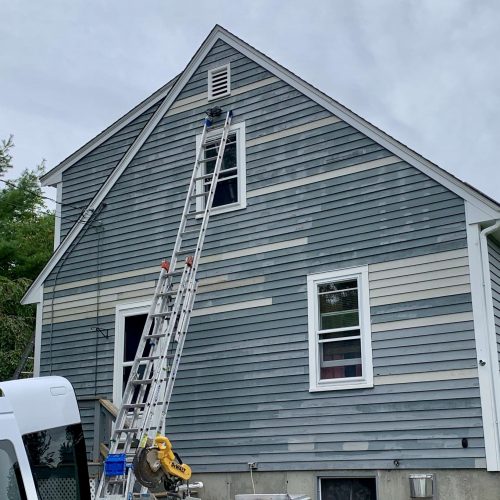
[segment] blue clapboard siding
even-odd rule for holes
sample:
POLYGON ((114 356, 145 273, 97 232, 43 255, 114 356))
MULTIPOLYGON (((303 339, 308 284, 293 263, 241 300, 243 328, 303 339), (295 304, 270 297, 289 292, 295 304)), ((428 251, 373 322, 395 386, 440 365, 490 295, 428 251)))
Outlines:
POLYGON ((493 303, 494 316, 497 346, 497 350, 500 362, 500 246, 496 241, 489 237, 488 242, 489 263, 490 269, 491 284, 493 303))
MULTIPOLYGON (((304 244, 204 264, 200 270, 201 279, 225 275, 229 281, 261 278, 257 283, 198 294, 197 309, 263 299, 271 301, 265 306, 193 317, 169 415, 167 431, 181 454, 198 472, 248 470, 247 461, 258 461, 262 470, 354 468, 392 468, 397 458, 403 467, 465 468, 484 464, 484 448, 478 381, 474 376, 455 380, 376 384, 379 377, 476 368, 472 321, 433 324, 432 318, 471 312, 469 292, 372 307, 372 325, 389 325, 397 321, 431 318, 427 326, 382 329, 373 332, 374 389, 308 393, 308 366, 306 276, 311 273, 466 249, 464 201, 403 161, 288 189, 251 196, 254 190, 391 157, 391 153, 347 124, 340 121, 264 143, 252 143, 246 148, 248 207, 244 210, 212 216, 206 241, 205 256, 305 238, 304 244), (469 438, 469 447, 463 450, 460 440, 469 438)), ((103 229, 87 228, 46 282, 46 287, 56 285, 55 298, 96 291, 96 283, 83 284, 73 290, 56 289, 76 281, 155 266, 171 252, 195 154, 195 141, 207 103, 164 117, 106 198, 106 206, 99 217, 103 229)), ((98 318, 96 301, 85 306, 90 317, 44 324, 42 342, 42 371, 68 376, 80 396, 112 395, 114 316, 108 312, 98 318), (92 330, 98 324, 110 334, 107 339, 92 330)), ((225 109, 234 108, 236 122, 245 121, 247 142, 332 115, 281 80, 216 102, 225 109)), ((270 73, 219 41, 178 97, 179 101, 206 92, 206 70, 231 61, 232 89, 270 78, 270 73)), ((155 279, 149 275, 101 283, 99 291, 155 279)), ((46 323, 57 317, 57 307, 50 308, 51 292, 46 292, 46 323)), ((85 191, 85 171, 73 174, 71 167, 65 175, 74 175, 85 191)), ((82 308, 75 297, 75 311, 82 308)))
POLYGON ((61 240, 63 239, 95 195, 144 127, 160 104, 155 104, 121 130, 76 163, 62 175, 63 186, 62 201, 65 205, 61 215, 61 240))

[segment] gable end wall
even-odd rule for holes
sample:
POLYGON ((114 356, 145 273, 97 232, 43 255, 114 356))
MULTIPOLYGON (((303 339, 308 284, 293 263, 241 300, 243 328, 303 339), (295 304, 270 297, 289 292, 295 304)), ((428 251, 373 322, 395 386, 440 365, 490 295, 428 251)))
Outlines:
MULTIPOLYGON (((90 227, 45 281, 42 374, 57 373, 69 377, 79 396, 112 395, 115 306, 150 299, 160 262, 172 248, 195 153, 195 142, 206 107, 206 70, 231 62, 232 95, 215 103, 235 112, 235 121, 246 122, 247 209, 212 217, 204 251, 199 294, 170 410, 167 430, 181 456, 198 471, 248 471, 248 461, 257 461, 261 470, 353 468, 357 469, 392 468, 396 449, 403 467, 484 468, 484 446, 472 321, 463 200, 230 47, 219 40, 107 196, 98 229, 90 227), (374 389, 308 393, 308 373, 306 276, 311 273, 369 265, 374 371, 374 389), (96 326, 109 334, 108 339, 94 331, 96 326), (464 436, 470 441, 467 450, 460 445, 464 436)), ((74 170, 75 190, 83 181, 74 170)), ((101 161, 96 149, 96 166, 101 161)))

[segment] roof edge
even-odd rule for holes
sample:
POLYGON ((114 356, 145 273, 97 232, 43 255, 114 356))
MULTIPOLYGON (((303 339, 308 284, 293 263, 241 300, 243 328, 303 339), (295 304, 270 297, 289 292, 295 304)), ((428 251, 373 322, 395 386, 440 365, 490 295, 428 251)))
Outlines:
MULTIPOLYGON (((198 66, 201 61, 218 39, 217 33, 223 28, 216 25, 209 34, 190 60, 181 74, 175 80, 170 90, 159 107, 143 128, 139 135, 134 141, 87 207, 84 213, 94 212, 102 202, 109 191, 116 182, 142 145, 165 114, 198 66)), ((27 304, 39 301, 40 289, 45 280, 71 245, 91 217, 87 217, 85 221, 80 224, 75 224, 53 254, 41 272, 21 299, 21 304, 27 304)))
POLYGON ((500 217, 500 203, 432 162, 363 118, 322 91, 307 82, 277 62, 222 27, 217 25, 221 35, 220 38, 231 45, 248 57, 253 59, 270 71, 318 103, 392 152, 445 186, 467 201, 479 203, 481 207, 495 217, 500 217))
POLYGON ((178 75, 172 79, 117 120, 69 156, 39 178, 43 186, 53 186, 62 180, 61 177, 62 173, 91 152, 138 117, 151 106, 165 98, 179 76, 178 75))

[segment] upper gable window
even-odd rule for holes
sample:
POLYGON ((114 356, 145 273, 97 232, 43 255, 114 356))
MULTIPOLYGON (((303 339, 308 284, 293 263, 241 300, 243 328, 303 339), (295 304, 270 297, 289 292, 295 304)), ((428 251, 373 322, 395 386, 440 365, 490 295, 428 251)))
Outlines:
MULTIPOLYGON (((246 207, 246 172, 245 149, 245 128, 244 123, 238 123, 230 127, 222 164, 212 206, 212 213, 219 213, 240 209, 246 207)), ((203 152, 204 166, 203 175, 211 174, 214 170, 222 133, 221 128, 208 132, 203 152)), ((208 192, 211 182, 211 178, 207 178, 197 182, 196 191, 199 194, 208 192)), ((204 198, 200 196, 197 200, 197 211, 202 211, 204 207, 204 198)), ((200 146, 201 136, 197 136, 197 147, 200 146)))
POLYGON ((209 70, 208 73, 208 100, 213 100, 229 95, 231 91, 230 78, 230 64, 228 64, 223 66, 209 70))
POLYGON ((368 288, 368 271, 365 267, 308 276, 310 387, 311 391, 339 389, 350 389, 360 387, 371 387, 373 383, 373 374, 371 352, 371 339, 368 288))

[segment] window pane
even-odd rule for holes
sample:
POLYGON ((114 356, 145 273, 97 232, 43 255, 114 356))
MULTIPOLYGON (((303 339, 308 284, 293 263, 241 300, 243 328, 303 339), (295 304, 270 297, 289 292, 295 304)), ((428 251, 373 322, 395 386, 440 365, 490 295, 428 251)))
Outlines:
MULTIPOLYGON (((319 298, 320 329, 322 330, 355 326, 359 325, 358 308, 358 290, 356 289, 336 291, 325 293, 320 293, 319 298)), ((337 285, 333 283, 319 286, 323 288, 328 285, 337 285)))
MULTIPOLYGON (((237 167, 236 140, 236 135, 234 134, 229 136, 226 145, 223 158, 221 171, 237 167)), ((205 149, 205 159, 214 158, 214 160, 206 163, 205 172, 208 174, 212 173, 215 167, 217 153, 220 143, 220 139, 209 144, 208 143, 205 149)))
POLYGON ((323 379, 358 377, 362 376, 361 344, 360 339, 354 339, 335 342, 322 343, 319 345, 320 353, 320 378, 323 379))
POLYGON ((229 180, 220 180, 218 181, 212 206, 215 207, 238 202, 238 178, 234 178, 229 180))
MULTIPOLYGON (((231 177, 237 175, 237 157, 236 134, 231 134, 228 138, 223 158, 222 166, 213 202, 213 207, 226 205, 238 202, 238 181, 237 177, 228 180, 224 180, 225 177, 231 177)), ((217 153, 217 149, 220 143, 220 139, 207 145, 205 149, 205 158, 214 158, 214 160, 206 163, 205 168, 205 173, 209 174, 213 172, 215 167, 217 153)), ((211 183, 208 179, 204 186, 205 191, 209 190, 211 183)))
POLYGON ((342 290, 354 288, 357 288, 357 280, 349 280, 345 281, 335 282, 319 284, 318 289, 319 293, 339 291, 342 290))
POLYGON ((321 500, 376 500, 376 482, 375 478, 321 478, 321 500))
POLYGON ((10 441, 4 440, 0 440, 0 498, 12 500, 26 500, 26 495, 14 447, 10 441))
POLYGON ((30 463, 33 476, 40 500, 87 500, 90 496, 84 438, 81 424, 74 424, 24 435, 23 439, 30 463))
POLYGON ((139 343, 147 317, 146 313, 139 315, 125 317, 124 334, 124 361, 133 361, 135 357, 139 343))

